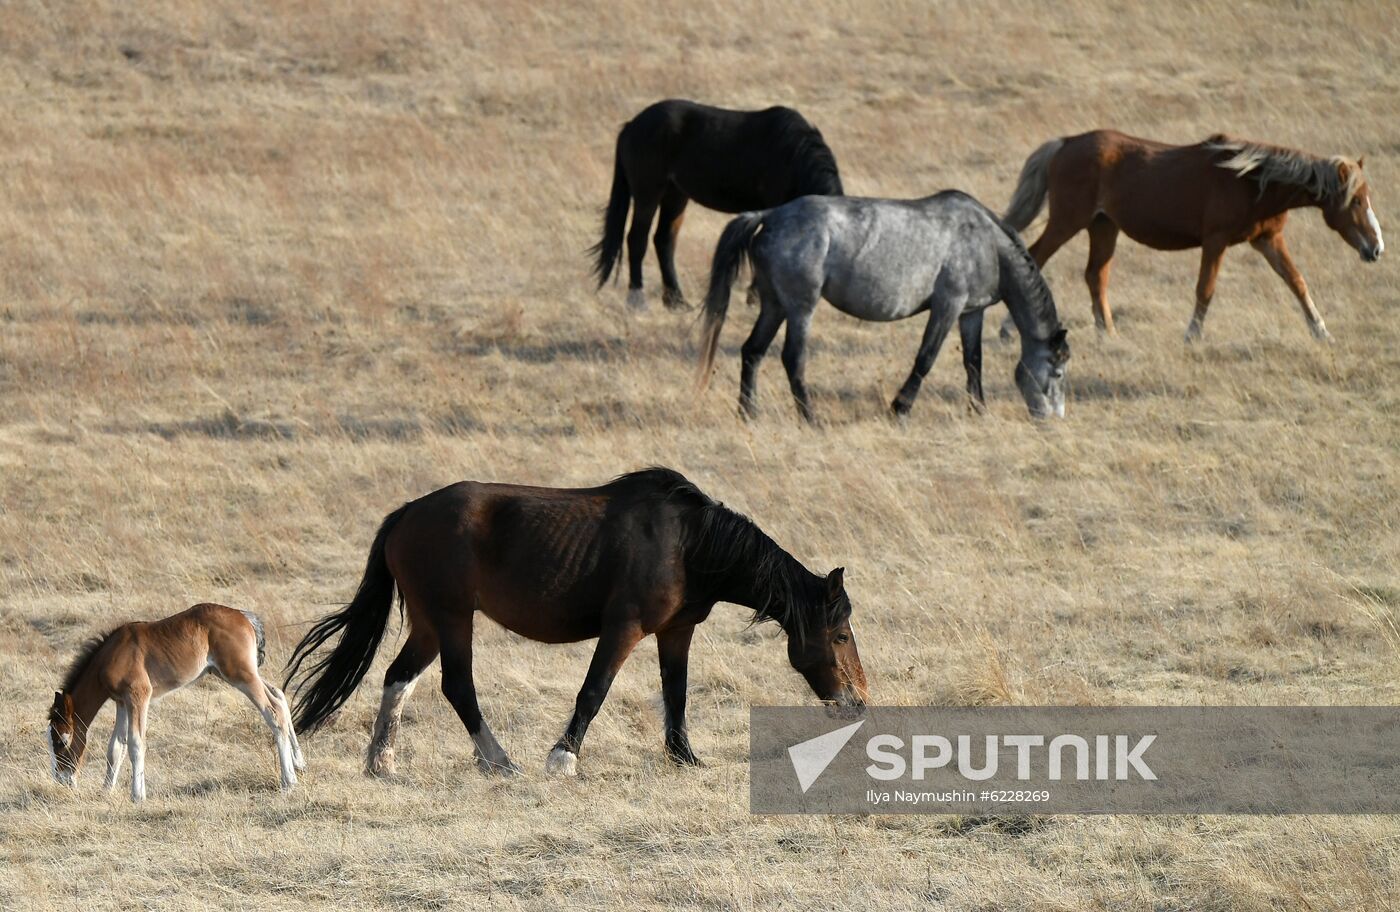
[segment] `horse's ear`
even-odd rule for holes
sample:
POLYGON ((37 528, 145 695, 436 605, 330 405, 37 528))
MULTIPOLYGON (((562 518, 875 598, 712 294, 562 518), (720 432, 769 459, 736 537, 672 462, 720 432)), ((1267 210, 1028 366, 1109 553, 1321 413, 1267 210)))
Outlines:
POLYGON ((839 598, 844 591, 844 567, 837 567, 830 572, 826 579, 826 588, 827 596, 829 601, 834 601, 839 598))
POLYGON ((64 693, 63 696, 65 716, 71 721, 74 716, 74 702, 71 694, 64 693))

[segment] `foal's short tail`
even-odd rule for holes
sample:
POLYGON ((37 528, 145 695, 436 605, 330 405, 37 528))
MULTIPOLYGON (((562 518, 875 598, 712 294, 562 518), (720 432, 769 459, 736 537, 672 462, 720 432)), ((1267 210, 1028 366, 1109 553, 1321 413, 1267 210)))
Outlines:
POLYGON ((256 666, 260 668, 264 663, 266 656, 266 639, 264 626, 261 619, 253 612, 241 609, 237 609, 249 622, 255 632, 256 652, 256 666))
POLYGON ((600 241, 587 252, 596 259, 593 269, 600 289, 607 282, 622 257, 625 230, 631 194, 623 163, 623 137, 626 130, 625 126, 618 138, 615 154, 614 176, 609 201, 604 214, 603 235, 600 241))
POLYGON ((385 545, 388 537, 408 508, 408 504, 385 517, 371 547, 364 576, 352 601, 340 612, 326 616, 315 624, 297 646, 288 664, 288 678, 284 688, 296 691, 295 728, 298 733, 314 730, 345 702, 368 671, 388 623, 396 584, 385 559, 385 545), (338 634, 340 639, 333 650, 302 671, 301 666, 320 646, 338 634))
POLYGON ((740 214, 727 225, 720 238, 712 261, 710 282, 704 304, 704 319, 701 336, 701 356, 699 368, 698 387, 702 391, 707 387, 717 352, 721 332, 727 313, 732 288, 744 261, 748 259, 754 241, 767 214, 766 210, 740 214))
POLYGON ((1003 219, 1017 231, 1024 231, 1037 216, 1043 207, 1048 194, 1049 168, 1052 160, 1065 143, 1062 137, 1046 142, 1034 151, 1025 162, 1012 198, 1003 219))

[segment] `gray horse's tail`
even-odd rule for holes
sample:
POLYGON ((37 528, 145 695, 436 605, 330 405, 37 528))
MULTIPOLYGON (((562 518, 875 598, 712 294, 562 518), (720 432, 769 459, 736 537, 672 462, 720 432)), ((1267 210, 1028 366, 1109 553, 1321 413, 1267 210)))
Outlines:
POLYGON ((727 225, 718 242, 712 262, 710 282, 704 304, 704 319, 701 336, 701 356, 699 368, 698 388, 702 391, 707 387, 718 348, 721 331, 727 314, 732 288, 742 265, 749 257, 752 245, 767 214, 766 210, 740 214, 727 225))
POLYGON ((1048 172, 1052 160, 1066 142, 1062 137, 1046 142, 1034 151, 1025 162, 1011 201, 1003 219, 1017 231, 1024 231, 1037 216, 1045 204, 1048 193, 1048 172))

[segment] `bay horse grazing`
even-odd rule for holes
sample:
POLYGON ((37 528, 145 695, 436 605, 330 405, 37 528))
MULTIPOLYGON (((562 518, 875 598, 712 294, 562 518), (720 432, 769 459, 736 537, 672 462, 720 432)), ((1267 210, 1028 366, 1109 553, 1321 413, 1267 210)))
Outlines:
POLYGON ((774 620, 787 631, 789 659, 821 700, 860 705, 866 698, 866 683, 850 622, 851 606, 839 567, 824 578, 810 572, 746 518, 723 507, 673 470, 655 468, 626 475, 594 489, 559 489, 461 481, 411 502, 386 516, 374 540, 360 587, 348 607, 317 622, 297 647, 289 664, 289 689, 297 679, 296 723, 299 731, 312 731, 346 701, 368 670, 386 629, 396 587, 409 624, 406 642, 385 675, 381 705, 368 748, 366 772, 391 776, 401 710, 424 669, 441 655, 442 689, 474 741, 479 770, 492 775, 520 772, 496 740, 479 708, 472 670, 472 632, 477 612, 523 637, 547 643, 599 640, 569 723, 545 762, 548 773, 573 776, 584 736, 625 659, 645 635, 657 638, 665 716, 665 751, 674 763, 697 764, 685 727, 687 664, 693 632, 719 600, 751 608, 755 620, 774 620), (319 647, 338 635, 332 651, 301 668, 319 647))
POLYGON ((265 638, 261 621, 252 613, 206 602, 159 621, 127 623, 85 645, 71 665, 50 709, 48 740, 54 778, 65 785, 74 786, 92 722, 108 700, 116 702, 116 721, 108 744, 105 789, 115 788, 124 749, 131 756, 131 800, 145 800, 145 739, 150 703, 212 672, 247 696, 274 734, 282 790, 291 789, 296 783, 295 770, 306 768, 285 697, 279 689, 263 680, 257 671, 265 656, 265 638))
POLYGON ((1188 342, 1200 338, 1225 249, 1246 242, 1259 252, 1293 292, 1316 339, 1331 338, 1281 235, 1290 209, 1319 207, 1327 225, 1343 237, 1367 263, 1378 259, 1384 248, 1381 229, 1373 209, 1360 158, 1318 157, 1299 151, 1217 135, 1191 145, 1175 146, 1104 130, 1049 141, 1032 153, 1023 169, 1004 220, 1019 231, 1029 226, 1049 197, 1048 225, 1029 251, 1041 267, 1067 241, 1082 230, 1089 230, 1090 252, 1085 273, 1099 330, 1113 333, 1113 319, 1106 295, 1110 266, 1119 233, 1159 251, 1202 248, 1194 314, 1184 335, 1188 342))
POLYGON ((911 373, 891 405, 895 416, 906 416, 953 323, 960 327, 969 396, 978 412, 984 407, 981 377, 981 333, 984 309, 1004 299, 1022 334, 1022 352, 1014 376, 1033 417, 1064 414, 1063 376, 1070 352, 1050 290, 1017 235, 975 199, 957 190, 915 200, 807 197, 768 211, 742 214, 728 224, 715 250, 705 308, 700 371, 702 389, 710 376, 735 277, 743 258, 750 259, 762 311, 742 349, 740 405, 746 417, 756 414, 756 370, 781 325, 787 324, 782 357, 801 418, 814 420, 804 376, 806 338, 813 313, 823 298, 845 313, 864 320, 893 321, 928 312, 928 322, 911 373))
POLYGON ((673 310, 686 307, 674 264, 675 244, 689 199, 709 209, 730 213, 772 207, 804 195, 842 195, 843 189, 836 161, 819 130, 793 109, 778 106, 759 111, 734 111, 683 100, 665 100, 647 107, 622 128, 616 142, 614 176, 600 242, 589 251, 596 259, 594 271, 601 289, 621 259, 629 204, 633 213, 631 228, 626 237, 629 262, 629 307, 645 309, 642 272, 652 218, 660 213, 654 241, 664 287, 663 302, 673 310))

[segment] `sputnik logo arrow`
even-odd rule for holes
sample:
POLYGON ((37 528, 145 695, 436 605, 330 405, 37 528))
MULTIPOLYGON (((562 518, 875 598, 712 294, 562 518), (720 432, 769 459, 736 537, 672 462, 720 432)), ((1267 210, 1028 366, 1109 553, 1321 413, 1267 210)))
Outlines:
POLYGON ((805 794, 811 786, 829 766, 859 728, 864 725, 866 720, 861 721, 789 747, 788 752, 802 792, 805 794))

